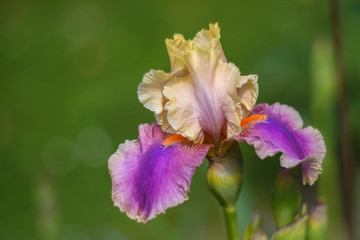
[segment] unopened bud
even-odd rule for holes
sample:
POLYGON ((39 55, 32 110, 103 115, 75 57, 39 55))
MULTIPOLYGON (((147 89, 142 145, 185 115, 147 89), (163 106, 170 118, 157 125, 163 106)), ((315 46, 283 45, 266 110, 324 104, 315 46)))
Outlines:
POLYGON ((307 227, 308 215, 303 215, 305 216, 300 217, 290 224, 281 227, 277 229, 273 235, 272 234, 271 240, 305 240, 306 238, 306 231, 307 227))
POLYGON ((327 222, 326 205, 324 201, 324 200, 319 198, 317 201, 316 205, 312 212, 311 211, 310 216, 308 224, 308 234, 307 239, 310 240, 326 240, 327 238, 327 222))
POLYGON ((262 229, 260 225, 261 225, 261 217, 258 209, 256 209, 252 216, 251 220, 245 229, 242 240, 266 240, 268 239, 266 235, 262 229))
POLYGON ((299 211, 301 203, 301 195, 300 191, 299 186, 294 175, 288 170, 284 168, 280 168, 275 184, 273 192, 271 198, 271 203, 276 223, 278 228, 293 222, 295 218, 299 211))
POLYGON ((222 206, 226 207, 230 206, 234 206, 239 194, 241 188, 242 180, 242 157, 240 149, 237 143, 233 143, 231 147, 221 156, 208 156, 210 164, 207 174, 207 182, 210 189, 222 206))

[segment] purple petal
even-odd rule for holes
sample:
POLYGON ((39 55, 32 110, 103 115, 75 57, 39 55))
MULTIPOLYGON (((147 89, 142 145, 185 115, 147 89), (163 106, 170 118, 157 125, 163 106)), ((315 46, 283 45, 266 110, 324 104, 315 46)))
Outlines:
POLYGON ((120 144, 118 150, 109 158, 109 167, 113 185, 112 196, 115 206, 119 207, 121 211, 126 213, 130 218, 135 219, 139 222, 145 222, 156 217, 157 214, 164 213, 167 208, 178 205, 188 199, 187 194, 190 187, 190 183, 196 167, 199 167, 211 145, 195 145, 188 140, 176 141, 173 144, 164 146, 162 143, 169 135, 162 132, 160 127, 156 124, 149 125, 144 124, 139 126, 139 135, 140 140, 126 141, 124 144, 120 144))
POLYGON ((278 151, 283 153, 280 159, 281 167, 291 168, 299 164, 302 166, 303 182, 312 185, 317 179, 322 170, 321 166, 326 150, 325 144, 321 133, 316 129, 310 126, 302 129, 303 122, 298 112, 294 109, 286 105, 282 105, 276 103, 270 106, 267 104, 260 104, 255 106, 253 111, 250 116, 259 114, 267 116, 266 120, 250 122, 243 127, 243 130, 239 136, 235 137, 237 141, 245 141, 249 144, 254 146, 257 154, 261 159, 275 155, 278 151))

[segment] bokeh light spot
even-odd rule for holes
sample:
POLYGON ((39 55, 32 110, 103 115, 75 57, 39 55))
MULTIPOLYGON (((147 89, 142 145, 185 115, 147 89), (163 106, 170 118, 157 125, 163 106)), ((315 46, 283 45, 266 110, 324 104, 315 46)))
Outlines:
POLYGON ((103 128, 99 127, 89 127, 82 130, 79 134, 77 138, 76 145, 76 153, 80 159, 82 159, 85 164, 92 166, 98 166, 105 162, 109 157, 111 153, 111 140, 109 135, 103 128))

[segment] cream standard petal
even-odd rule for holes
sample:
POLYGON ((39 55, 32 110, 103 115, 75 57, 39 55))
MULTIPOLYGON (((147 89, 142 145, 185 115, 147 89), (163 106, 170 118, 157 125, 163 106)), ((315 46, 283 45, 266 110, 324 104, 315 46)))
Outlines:
POLYGON ((164 88, 164 94, 168 101, 165 106, 168 113, 167 117, 170 124, 175 130, 178 133, 197 143, 201 143, 204 139, 204 135, 201 128, 200 121, 201 121, 199 113, 198 105, 196 104, 198 100, 195 92, 193 80, 189 74, 188 76, 180 78, 174 77, 168 82, 164 88))
POLYGON ((173 73, 182 72, 185 74, 178 74, 178 76, 184 76, 188 73, 184 67, 184 63, 181 59, 180 56, 182 52, 188 50, 192 48, 192 41, 190 40, 185 40, 185 38, 180 34, 174 34, 173 39, 166 39, 165 41, 171 65, 171 72, 173 73))
POLYGON ((220 61, 215 72, 214 77, 214 86, 215 94, 220 105, 223 114, 226 121, 226 137, 231 139, 231 137, 239 134, 241 130, 240 124, 243 117, 243 113, 241 111, 241 105, 242 99, 238 96, 236 87, 239 85, 240 77, 240 73, 238 68, 234 64, 230 63, 225 63, 220 61))
MULTIPOLYGON (((197 125, 202 126, 197 130, 202 133, 202 139, 206 132, 211 138, 213 144, 218 145, 224 122, 224 119, 214 91, 214 76, 219 60, 221 53, 215 49, 203 47, 197 47, 190 51, 184 52, 182 56, 190 75, 190 79, 192 79, 192 86, 195 98, 192 103, 196 108, 197 112, 196 113, 198 121, 197 125)), ((174 119, 170 120, 170 112, 174 112, 178 110, 177 108, 168 108, 169 115, 168 118, 170 123, 175 130, 178 128, 171 123, 182 120, 179 119, 174 119)), ((192 124, 193 123, 189 122, 189 129, 192 124)), ((185 118, 184 121, 188 122, 185 118)))
POLYGON ((162 127, 163 131, 170 133, 176 133, 169 124, 167 120, 167 112, 164 107, 166 103, 167 99, 163 95, 163 90, 164 86, 168 80, 172 77, 172 74, 166 73, 164 71, 156 70, 152 70, 143 76, 143 81, 139 84, 138 89, 138 97, 140 101, 145 107, 154 112, 158 124, 162 127))
POLYGON ((237 86, 239 86, 240 76, 238 68, 234 65, 230 63, 225 63, 220 60, 221 52, 216 49, 203 47, 186 52, 183 57, 190 74, 186 77, 180 78, 173 78, 165 85, 164 94, 169 101, 166 105, 166 109, 168 112, 168 121, 175 131, 196 142, 202 142, 206 136, 210 137, 213 144, 219 145, 223 135, 228 138, 239 134, 241 130, 240 123, 242 117, 241 108, 241 100, 237 93, 237 86))
POLYGON ((234 65, 227 62, 220 44, 220 29, 217 24, 210 24, 210 29, 199 31, 193 41, 185 40, 181 34, 175 34, 173 39, 167 39, 166 43, 171 63, 171 74, 153 70, 146 74, 138 91, 140 101, 149 109, 154 112, 158 123, 165 132, 178 133, 197 143, 201 143, 205 140, 219 147, 221 141, 225 138, 229 138, 240 133, 241 129, 240 124, 241 119, 249 114, 254 106, 258 92, 256 75, 240 76, 238 68, 234 65))
POLYGON ((202 29, 201 31, 197 33, 193 40, 194 44, 200 46, 204 46, 209 48, 211 47, 216 49, 220 51, 221 52, 221 56, 220 58, 223 62, 227 62, 227 60, 224 54, 222 47, 220 43, 220 36, 221 38, 220 32, 220 28, 217 23, 213 24, 209 24, 209 30, 202 29))
POLYGON ((256 75, 249 75, 245 76, 240 76, 240 80, 238 83, 237 90, 237 94, 238 96, 241 100, 241 108, 243 116, 241 117, 243 118, 247 117, 252 110, 255 105, 258 95, 258 76, 256 75))

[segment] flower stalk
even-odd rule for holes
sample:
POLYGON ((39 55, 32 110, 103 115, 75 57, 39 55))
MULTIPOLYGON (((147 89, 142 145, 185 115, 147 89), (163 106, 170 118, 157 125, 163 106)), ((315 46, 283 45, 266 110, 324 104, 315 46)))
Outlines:
POLYGON ((229 240, 238 240, 239 238, 239 234, 237 224, 236 211, 236 207, 234 206, 225 206, 223 207, 224 213, 226 226, 228 237, 229 240))

